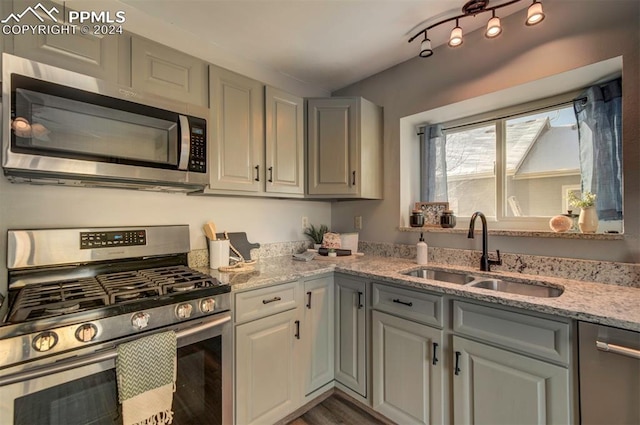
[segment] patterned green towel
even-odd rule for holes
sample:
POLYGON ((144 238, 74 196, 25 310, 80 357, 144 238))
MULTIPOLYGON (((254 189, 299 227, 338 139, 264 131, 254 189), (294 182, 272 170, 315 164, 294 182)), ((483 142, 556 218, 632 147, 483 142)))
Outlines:
POLYGON ((170 423, 172 415, 171 409, 172 399, 171 393, 175 391, 176 371, 176 355, 177 345, 175 332, 171 331, 152 335, 127 343, 119 345, 116 367, 119 401, 123 406, 123 413, 125 420, 128 414, 125 410, 131 411, 136 416, 143 414, 140 410, 139 404, 149 408, 149 413, 144 411, 144 415, 158 415, 166 417, 166 422, 156 419, 149 422, 143 421, 150 416, 138 417, 133 423, 170 423))

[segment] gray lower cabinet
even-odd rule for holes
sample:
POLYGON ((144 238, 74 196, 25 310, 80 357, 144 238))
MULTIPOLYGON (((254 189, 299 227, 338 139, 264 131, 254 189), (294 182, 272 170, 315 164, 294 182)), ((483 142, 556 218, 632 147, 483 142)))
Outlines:
POLYGON ((305 294, 302 338, 304 345, 308 350, 307 355, 303 356, 308 365, 304 368, 306 372, 304 387, 305 396, 310 394, 334 380, 334 284, 332 275, 304 281, 304 294, 305 294))
POLYGON ((472 303, 453 301, 453 344, 451 361, 453 377, 453 404, 454 424, 567 424, 575 422, 571 365, 570 323, 472 303))
POLYGON ((572 423, 569 394, 569 372, 566 368, 486 344, 454 336, 453 340, 454 360, 454 393, 453 400, 455 424, 567 424, 572 423))
POLYGON ((377 311, 372 311, 373 408, 395 422, 401 424, 442 424, 443 382, 442 343, 442 330, 377 311))
POLYGON ((301 393, 299 376, 302 346, 298 338, 299 330, 298 310, 294 309, 237 326, 235 331, 236 361, 236 396, 235 400, 236 412, 236 424, 248 425, 273 423, 287 415, 298 407, 301 393))
POLYGON ((335 280, 336 321, 335 326, 335 377, 336 381, 363 397, 367 398, 367 362, 368 350, 366 334, 367 290, 367 282, 337 274, 335 280))

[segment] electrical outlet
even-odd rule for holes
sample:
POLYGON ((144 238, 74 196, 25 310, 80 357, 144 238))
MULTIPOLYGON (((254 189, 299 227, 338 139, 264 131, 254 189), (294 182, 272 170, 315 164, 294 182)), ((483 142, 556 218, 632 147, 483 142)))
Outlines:
POLYGON ((304 216, 302 218, 302 228, 304 229, 309 228, 309 221, 308 217, 304 216))
POLYGON ((362 216, 355 216, 354 219, 354 226, 356 230, 362 230, 362 216))

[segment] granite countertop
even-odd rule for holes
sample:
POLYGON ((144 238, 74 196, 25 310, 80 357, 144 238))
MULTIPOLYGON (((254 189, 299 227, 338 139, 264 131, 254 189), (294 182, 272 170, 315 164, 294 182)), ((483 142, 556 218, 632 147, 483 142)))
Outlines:
POLYGON ((222 273, 214 270, 206 269, 213 276, 231 285, 232 291, 241 291, 281 283, 319 274, 335 271, 411 288, 424 289, 432 292, 514 307, 547 314, 608 325, 631 330, 640 331, 640 288, 549 277, 506 272, 479 272, 476 268, 454 267, 430 262, 429 267, 440 268, 444 270, 454 269, 479 275, 492 276, 513 280, 532 280, 564 288, 564 293, 556 298, 541 298, 500 292, 404 275, 399 272, 420 268, 414 260, 398 258, 370 256, 356 257, 355 259, 317 260, 307 262, 293 261, 290 256, 261 259, 256 265, 254 271, 242 273, 222 273))

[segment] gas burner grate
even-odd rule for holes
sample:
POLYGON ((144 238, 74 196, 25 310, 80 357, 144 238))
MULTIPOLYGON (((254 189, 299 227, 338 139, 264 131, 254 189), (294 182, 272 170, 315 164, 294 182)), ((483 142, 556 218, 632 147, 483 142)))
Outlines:
POLYGON ((94 278, 82 278, 38 285, 30 285, 23 288, 18 295, 13 306, 12 313, 9 317, 9 322, 19 322, 64 314, 70 312, 82 311, 109 305, 109 299, 104 290, 94 278))
POLYGON ((15 323, 67 314, 149 298, 201 290, 225 285, 214 278, 184 266, 168 266, 155 268, 103 274, 91 277, 30 285, 25 286, 18 294, 10 314, 8 321, 15 323))
POLYGON ((140 274, 152 280, 162 286, 163 295, 176 292, 183 292, 200 289, 209 288, 222 285, 219 281, 206 274, 196 271, 185 266, 171 266, 144 270, 139 271, 140 274))
POLYGON ((113 273, 102 275, 98 275, 96 278, 105 289, 109 297, 110 304, 113 304, 161 295, 161 289, 155 282, 151 281, 137 271, 113 273))

